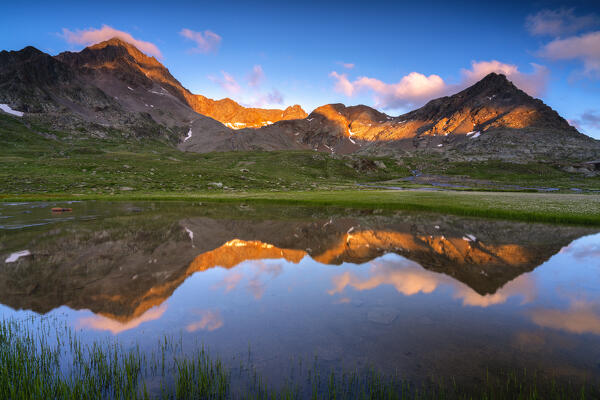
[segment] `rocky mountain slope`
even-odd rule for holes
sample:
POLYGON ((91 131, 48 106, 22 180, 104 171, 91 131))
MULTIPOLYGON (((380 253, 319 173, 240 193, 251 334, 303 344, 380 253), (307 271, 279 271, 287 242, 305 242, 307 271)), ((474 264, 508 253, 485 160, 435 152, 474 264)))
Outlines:
POLYGON ((306 117, 307 113, 298 105, 290 106, 283 110, 275 109, 247 108, 228 98, 217 100, 210 99, 200 95, 193 95, 186 98, 191 107, 197 112, 215 119, 223 123, 228 127, 233 129, 254 128, 259 128, 281 120, 301 119, 306 117))
POLYGON ((140 137, 165 138, 184 151, 202 152, 244 150, 282 150, 305 149, 345 154, 351 153, 400 156, 417 152, 438 153, 452 160, 481 160, 493 158, 519 162, 543 159, 583 161, 600 159, 600 142, 581 134, 554 110, 520 90, 503 75, 492 73, 474 85, 454 95, 432 100, 421 108, 394 118, 364 105, 347 107, 342 104, 330 104, 318 108, 308 115, 298 105, 282 110, 270 110, 243 107, 231 99, 214 100, 192 93, 181 85, 159 61, 142 53, 133 46, 118 39, 112 39, 76 52, 65 52, 53 57, 31 47, 18 51, 0 53, 0 103, 25 113, 24 119, 40 121, 58 129, 79 134, 86 132, 101 136, 122 132, 140 137))
POLYGON ((89 47, 78 53, 67 52, 59 54, 56 58, 78 69, 84 68, 90 71, 101 70, 105 73, 120 74, 120 79, 128 81, 135 86, 147 84, 141 75, 160 85, 161 89, 153 93, 163 95, 168 92, 181 100, 198 113, 213 118, 234 129, 239 129, 245 127, 260 127, 284 119, 290 119, 303 118, 307 115, 298 104, 284 110, 274 109, 246 108, 228 98, 220 100, 213 100, 201 95, 193 94, 181 85, 160 62, 153 57, 148 57, 133 46, 118 39, 112 39, 89 47))
POLYGON ((138 136, 166 136, 174 142, 180 142, 187 134, 192 124, 197 123, 200 130, 217 139, 234 135, 233 130, 224 126, 238 128, 247 126, 258 127, 283 119, 302 118, 307 115, 298 105, 285 110, 246 108, 229 99, 215 101, 200 95, 193 94, 181 85, 160 62, 153 57, 148 57, 133 46, 118 39, 112 39, 86 48, 79 52, 65 52, 53 57, 32 47, 17 51, 0 53, 0 102, 16 110, 24 111, 28 117, 50 124, 56 128, 74 131, 83 130, 103 136, 112 129, 130 132, 138 136))
POLYGON ((317 150, 343 153, 356 152, 367 154, 399 155, 420 150, 434 152, 442 152, 455 158, 489 158, 516 159, 531 158, 533 153, 539 156, 584 159, 600 156, 600 143, 580 133, 557 113, 538 99, 533 98, 516 87, 503 75, 491 73, 476 84, 452 96, 435 99, 418 109, 397 117, 392 117, 364 105, 347 107, 342 104, 331 104, 317 108, 305 120, 285 121, 262 130, 267 131, 277 128, 287 133, 294 132, 297 141, 317 150))

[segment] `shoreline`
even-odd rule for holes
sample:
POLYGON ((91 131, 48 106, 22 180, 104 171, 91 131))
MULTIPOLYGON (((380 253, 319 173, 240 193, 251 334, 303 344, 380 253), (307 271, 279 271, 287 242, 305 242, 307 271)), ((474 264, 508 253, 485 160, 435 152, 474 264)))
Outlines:
POLYGON ((295 206, 336 207, 376 210, 400 210, 436 212, 461 216, 553 223, 600 226, 600 196, 585 194, 564 194, 505 192, 438 191, 416 190, 407 191, 385 190, 338 190, 334 191, 265 192, 261 191, 206 193, 207 192, 133 193, 123 193, 111 195, 101 194, 79 194, 59 193, 37 194, 16 194, 0 195, 0 203, 15 202, 52 201, 194 201, 212 203, 247 203, 295 206))

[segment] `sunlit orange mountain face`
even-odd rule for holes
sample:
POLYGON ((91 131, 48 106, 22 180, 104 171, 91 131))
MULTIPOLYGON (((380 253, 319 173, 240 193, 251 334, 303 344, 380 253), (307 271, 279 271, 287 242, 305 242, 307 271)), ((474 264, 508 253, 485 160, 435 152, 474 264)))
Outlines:
MULTIPOLYGON (((218 215, 203 215, 194 209, 189 217, 170 214, 131 213, 93 223, 79 223, 52 227, 51 234, 22 231, 3 237, 4 247, 0 249, 1 260, 8 260, 20 243, 27 243, 30 254, 13 262, 6 262, 0 270, 0 302, 13 308, 45 313, 64 305, 77 310, 88 309, 98 315, 123 324, 139 322, 149 310, 159 307, 191 276, 221 269, 236 270, 241 265, 279 260, 293 269, 308 260, 322 268, 346 273, 345 265, 358 265, 366 271, 375 268, 378 285, 399 285, 398 279, 406 283, 405 271, 387 261, 384 270, 378 269, 379 259, 387 254, 399 255, 403 265, 408 263, 412 275, 441 274, 445 280, 460 282, 469 288, 471 301, 482 301, 494 295, 509 282, 539 266, 575 239, 592 231, 584 228, 458 218, 443 216, 402 214, 389 216, 325 216, 284 220, 235 217, 236 209, 230 207, 218 215)), ((335 285, 362 287, 357 277, 347 276, 345 281, 338 281, 335 285)))
POLYGON ((445 154, 449 157, 494 158, 517 160, 536 154, 553 159, 565 158, 590 159, 600 155, 600 143, 580 133, 556 112, 539 100, 533 98, 518 88, 503 75, 492 73, 470 87, 451 96, 435 99, 418 109, 400 116, 390 116, 365 105, 349 106, 330 104, 319 107, 308 115, 299 105, 278 109, 247 108, 230 99, 214 100, 187 90, 156 58, 147 56, 132 45, 119 39, 112 39, 75 52, 64 52, 53 57, 30 46, 18 51, 0 52, 0 102, 25 112, 25 117, 48 123, 58 130, 104 137, 115 129, 140 137, 161 138, 184 151, 199 152, 242 150, 295 150, 308 149, 341 154, 349 153, 399 155, 417 151, 445 154))

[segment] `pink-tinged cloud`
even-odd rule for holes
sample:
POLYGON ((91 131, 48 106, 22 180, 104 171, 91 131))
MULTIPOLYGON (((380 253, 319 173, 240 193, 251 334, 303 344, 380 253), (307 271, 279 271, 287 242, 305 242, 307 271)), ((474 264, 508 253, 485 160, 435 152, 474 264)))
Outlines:
POLYGON ((581 132, 581 125, 579 121, 580 120, 574 119, 567 119, 568 124, 575 128, 581 132))
POLYGON ((347 272, 333 277, 333 288, 327 292, 331 295, 342 293, 348 286, 358 291, 371 290, 383 285, 392 285, 398 292, 407 296, 411 296, 418 293, 431 293, 436 289, 439 283, 438 277, 431 273, 426 272, 417 264, 404 259, 402 264, 394 264, 374 263, 370 269, 368 276, 357 275, 351 272, 347 272))
POLYGON ((238 94, 241 90, 241 86, 237 82, 234 77, 225 71, 221 71, 222 75, 222 79, 214 76, 209 76, 208 78, 219 85, 229 93, 234 94, 238 94))
POLYGON ((375 101, 377 107, 385 108, 394 108, 420 104, 434 97, 440 96, 446 93, 446 85, 441 77, 434 75, 426 76, 417 72, 413 72, 403 77, 399 82, 390 84, 374 78, 366 77, 360 77, 351 82, 348 78, 346 74, 340 74, 334 71, 329 75, 336 80, 334 90, 349 97, 361 91, 369 91, 373 93, 375 101))
POLYGON ((573 302, 568 310, 544 309, 535 310, 531 313, 531 317, 534 323, 542 327, 555 329, 578 334, 590 333, 600 335, 600 310, 597 305, 583 302, 573 302))
POLYGON ((542 57, 553 60, 578 60, 584 63, 584 75, 594 78, 600 78, 600 31, 596 31, 581 35, 569 37, 564 39, 556 39, 545 45, 538 53, 542 57))
POLYGON ((186 330, 189 332, 194 332, 200 330, 213 331, 218 329, 223 326, 224 323, 219 311, 206 310, 202 310, 197 312, 201 317, 201 319, 186 326, 186 330))
POLYGON ((356 66, 354 65, 356 64, 352 63, 339 62, 337 63, 343 67, 343 68, 348 69, 352 69, 356 66))
POLYGON ((256 93, 254 99, 247 103, 250 107, 263 107, 271 105, 280 105, 284 103, 284 97, 282 93, 278 90, 274 88, 269 92, 265 93, 261 92, 256 93))
POLYGON ((180 35, 195 42, 196 46, 190 50, 193 52, 204 53, 208 53, 216 51, 220 45, 222 38, 221 36, 209 30, 206 30, 202 32, 198 32, 185 28, 180 31, 180 35))
POLYGON ((212 287, 215 289, 224 288, 226 293, 230 292, 237 287, 240 282, 244 279, 244 274, 237 272, 229 272, 227 276, 220 282, 219 282, 212 287))
POLYGON ((146 322, 160 319, 168 307, 164 304, 160 306, 152 308, 140 316, 127 322, 121 322, 99 315, 81 319, 78 323, 79 326, 84 328, 97 330, 108 331, 114 334, 116 334, 136 328, 146 322))
POLYGON ((524 73, 520 71, 516 65, 502 63, 495 60, 490 61, 472 62, 471 70, 462 69, 463 80, 459 86, 461 88, 467 87, 477 82, 487 75, 493 72, 503 74, 519 88, 532 96, 537 97, 544 94, 547 84, 549 76, 549 72, 547 68, 538 64, 532 63, 533 73, 524 73))
POLYGON ((260 299, 264 294, 268 281, 272 280, 281 274, 283 270, 283 267, 281 263, 269 263, 261 261, 254 261, 252 265, 253 276, 248 279, 247 289, 252 293, 255 299, 260 299))
POLYGON ((372 92, 374 97, 376 107, 380 107, 384 109, 390 109, 411 106, 419 106, 431 99, 455 93, 473 84, 492 72, 503 74, 517 86, 532 96, 538 96, 544 93, 547 84, 549 72, 544 66, 532 64, 533 72, 528 74, 520 72, 517 66, 493 60, 491 61, 473 62, 470 69, 461 70, 462 79, 458 84, 448 84, 440 76, 433 74, 427 76, 417 72, 412 72, 402 78, 396 83, 387 83, 371 77, 359 77, 353 81, 349 80, 347 74, 341 74, 335 71, 330 73, 330 77, 336 79, 334 90, 349 97, 361 92, 372 92))
POLYGON ((265 75, 261 65, 255 65, 252 70, 252 71, 248 76, 248 85, 251 87, 259 87, 262 82, 264 81, 265 77, 265 75))
POLYGON ((456 298, 462 299, 463 305, 467 306, 480 307, 484 308, 493 305, 502 304, 512 297, 521 297, 521 305, 533 301, 537 294, 537 291, 534 282, 529 275, 522 275, 509 282, 495 293, 491 294, 482 295, 476 292, 467 286, 463 285, 457 287, 454 296, 456 298))
POLYGON ((221 281, 214 285, 212 289, 219 289, 224 288, 226 292, 242 287, 250 292, 256 299, 260 299, 263 295, 266 289, 267 284, 283 272, 283 265, 280 263, 274 263, 255 260, 237 265, 235 271, 229 270, 226 277, 221 281))
MULTIPOLYGON (((580 241, 574 241, 560 250, 559 254, 567 254, 581 261, 588 259, 593 260, 600 260, 600 243, 594 241, 590 242, 580 241)), ((592 112, 587 112, 582 115, 582 119, 577 121, 574 125, 578 125, 587 119, 591 119, 590 126, 600 129, 600 115, 595 114, 592 112)))
POLYGON ((271 105, 280 105, 284 103, 284 95, 278 89, 274 88, 269 91, 263 90, 261 86, 265 79, 265 74, 261 65, 255 65, 246 77, 245 84, 238 83, 234 76, 222 70, 222 78, 208 75, 208 78, 222 87, 229 93, 233 95, 237 95, 237 101, 241 104, 247 107, 263 107, 271 105))
POLYGON ((563 8, 555 10, 542 10, 535 14, 527 16, 526 21, 526 27, 532 35, 545 35, 557 37, 557 36, 574 34, 583 30, 591 28, 599 24, 600 21, 597 15, 592 14, 581 16, 576 16, 573 8, 567 9, 563 8))
POLYGON ((156 45, 150 42, 135 39, 132 35, 126 32, 115 29, 108 25, 104 25, 99 29, 91 28, 83 30, 70 31, 69 29, 63 28, 61 36, 69 43, 87 46, 114 38, 120 39, 134 46, 141 51, 151 56, 162 58, 162 54, 156 45))
POLYGON ((273 91, 267 93, 266 96, 266 100, 268 104, 283 104, 284 99, 283 94, 276 89, 271 90, 273 91))
POLYGON ((347 287, 359 291, 372 290, 380 286, 387 285, 393 286, 398 292, 406 296, 411 296, 421 293, 428 294, 433 292, 441 285, 452 287, 454 291, 453 298, 462 299, 463 306, 484 307, 505 303, 510 297, 522 297, 522 304, 532 301, 536 295, 536 289, 533 281, 529 275, 523 275, 508 283, 493 294, 481 295, 469 287, 445 275, 425 270, 418 264, 403 258, 392 262, 372 262, 367 274, 357 274, 348 272, 335 276, 332 281, 334 287, 327 292, 331 295, 342 294, 347 287))
POLYGON ((352 300, 348 297, 343 297, 334 301, 334 304, 349 304, 351 301, 352 300))
POLYGON ((343 94, 349 97, 353 95, 355 91, 355 85, 349 81, 346 74, 339 74, 335 71, 333 71, 328 75, 336 80, 334 88, 335 91, 343 94))
POLYGON ((427 76, 416 72, 412 72, 404 77, 398 82, 393 84, 387 84, 379 80, 373 78, 363 77, 358 78, 355 82, 355 87, 359 90, 372 90, 375 94, 375 100, 377 106, 385 108, 394 108, 414 104, 420 104, 430 99, 444 95, 446 91, 446 85, 442 78, 437 75, 431 75, 427 76))
MULTIPOLYGON (((588 110, 581 115, 581 119, 580 120, 583 125, 589 126, 598 129, 600 129, 600 112, 592 111, 593 110, 588 110)), ((597 246, 598 252, 598 256, 600 256, 600 246, 597 246)))

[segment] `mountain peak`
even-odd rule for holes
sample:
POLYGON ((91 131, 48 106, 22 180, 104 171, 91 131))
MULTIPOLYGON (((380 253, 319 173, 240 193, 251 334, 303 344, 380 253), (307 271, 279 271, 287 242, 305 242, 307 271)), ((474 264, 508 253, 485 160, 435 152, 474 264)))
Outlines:
POLYGON ((91 45, 87 47, 87 49, 96 50, 100 50, 107 47, 111 46, 116 47, 121 47, 127 49, 134 49, 137 51, 139 51, 135 46, 117 37, 113 37, 113 38, 97 43, 91 45))
POLYGON ((136 46, 117 37, 114 37, 110 39, 87 47, 83 52, 87 51, 92 52, 103 52, 109 56, 116 57, 129 55, 138 62, 157 65, 160 63, 153 57, 147 55, 138 49, 136 46))
POLYGON ((18 51, 6 51, 4 50, 0 52, 4 57, 13 57, 20 60, 29 59, 33 57, 44 56, 50 57, 38 49, 32 46, 28 46, 18 51))
POLYGON ((109 45, 116 45, 125 47, 132 46, 132 45, 118 37, 112 37, 112 38, 96 44, 92 46, 109 45))
POLYGON ((87 47, 79 52, 64 52, 54 56, 59 60, 72 66, 94 69, 108 68, 112 70, 117 69, 122 70, 140 69, 148 77, 150 70, 154 73, 160 72, 164 75, 169 74, 161 63, 153 57, 148 56, 139 50, 133 45, 117 37, 114 37, 110 39, 87 47))
POLYGON ((494 94, 499 94, 503 92, 519 92, 524 93, 519 89, 508 79, 506 75, 492 72, 474 84, 469 88, 466 89, 471 95, 477 92, 494 92, 494 94))
POLYGON ((559 131, 570 133, 577 132, 557 113, 538 99, 532 97, 514 85, 505 75, 492 72, 471 86, 453 95, 432 100, 422 107, 402 116, 402 119, 425 121, 429 123, 421 130, 420 135, 434 135, 451 133, 464 133, 474 131, 479 131, 483 132, 490 129, 510 129, 515 130, 529 128, 559 131))
POLYGON ((510 84, 510 82, 506 76, 507 75, 505 75, 501 73, 491 72, 479 81, 482 82, 492 83, 505 84, 510 84))
POLYGON ((40 55, 44 54, 44 53, 35 47, 31 46, 27 46, 20 51, 25 54, 40 55))

